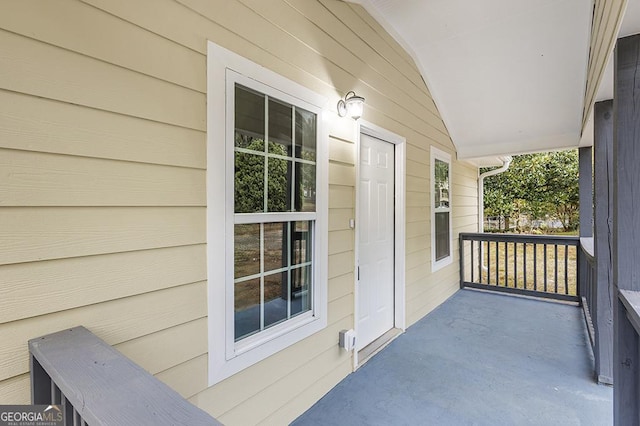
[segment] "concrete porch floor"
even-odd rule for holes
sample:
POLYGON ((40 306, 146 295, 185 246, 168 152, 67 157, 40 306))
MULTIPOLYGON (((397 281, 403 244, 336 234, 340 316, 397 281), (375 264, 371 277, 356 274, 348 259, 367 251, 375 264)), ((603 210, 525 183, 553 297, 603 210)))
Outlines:
POLYGON ((292 424, 297 425, 589 425, 605 426, 612 424, 612 388, 596 384, 593 379, 593 358, 581 310, 574 306, 462 289, 430 314, 415 324, 383 350, 339 384, 292 424))

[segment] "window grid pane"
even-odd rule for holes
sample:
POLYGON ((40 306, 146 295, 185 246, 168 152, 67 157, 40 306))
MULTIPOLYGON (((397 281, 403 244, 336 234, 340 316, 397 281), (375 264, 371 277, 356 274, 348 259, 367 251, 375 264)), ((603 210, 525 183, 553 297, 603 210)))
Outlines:
POLYGON ((313 262, 313 237, 312 232, 315 221, 293 221, 252 224, 235 224, 234 242, 236 259, 245 260, 236 267, 236 278, 234 282, 235 328, 235 342, 278 324, 293 317, 312 310, 313 262), (259 266, 258 272, 254 274, 256 262, 259 266), (255 257, 257 252, 259 257, 257 263, 255 257))
POLYGON ((234 284, 235 314, 235 341, 239 340, 276 325, 292 317, 312 310, 311 290, 313 285, 313 255, 312 232, 315 223, 317 115, 303 109, 236 84, 234 157, 236 166, 234 196, 236 218, 241 218, 242 224, 235 224, 234 260, 235 264, 234 284), (281 221, 262 221, 261 215, 268 212, 282 217, 281 221), (307 220, 287 219, 287 215, 300 215, 299 211, 314 215, 307 220))

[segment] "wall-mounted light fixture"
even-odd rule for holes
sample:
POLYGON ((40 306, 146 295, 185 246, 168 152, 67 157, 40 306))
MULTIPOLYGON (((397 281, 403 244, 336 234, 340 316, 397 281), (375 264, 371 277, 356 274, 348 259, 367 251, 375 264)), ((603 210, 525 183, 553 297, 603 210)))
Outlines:
POLYGON ((362 116, 364 105, 365 98, 359 96, 353 91, 349 91, 344 98, 339 100, 337 105, 338 115, 341 117, 349 116, 355 120, 357 120, 362 116))

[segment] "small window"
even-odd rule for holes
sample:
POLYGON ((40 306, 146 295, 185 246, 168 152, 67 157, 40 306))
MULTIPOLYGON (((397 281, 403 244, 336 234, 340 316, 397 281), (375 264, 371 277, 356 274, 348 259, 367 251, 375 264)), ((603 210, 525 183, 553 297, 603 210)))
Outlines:
POLYGON ((209 42, 207 194, 209 309, 209 383, 213 384, 326 327, 327 255, 327 198, 328 192, 326 138, 322 132, 322 110, 325 100, 307 89, 209 42))
POLYGON ((451 196, 451 158, 449 154, 432 147, 431 152, 431 163, 432 201, 431 205, 432 217, 432 237, 431 241, 432 263, 432 270, 436 270, 451 263, 452 259, 451 251, 452 247, 451 196))

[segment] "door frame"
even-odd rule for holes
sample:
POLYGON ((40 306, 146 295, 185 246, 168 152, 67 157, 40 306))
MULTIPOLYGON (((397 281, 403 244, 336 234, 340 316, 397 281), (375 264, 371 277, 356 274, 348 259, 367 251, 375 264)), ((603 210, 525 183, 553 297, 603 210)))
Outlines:
MULTIPOLYGON (((360 119, 356 126, 356 163, 355 208, 356 223, 355 242, 354 297, 354 329, 358 337, 358 316, 359 286, 358 273, 360 249, 359 244, 360 198, 360 161, 361 133, 394 145, 394 201, 394 296, 394 328, 399 329, 404 332, 406 328, 405 277, 405 247, 406 235, 405 214, 406 138, 376 125, 360 119)), ((353 351, 353 371, 357 369, 359 365, 357 344, 353 351)))

